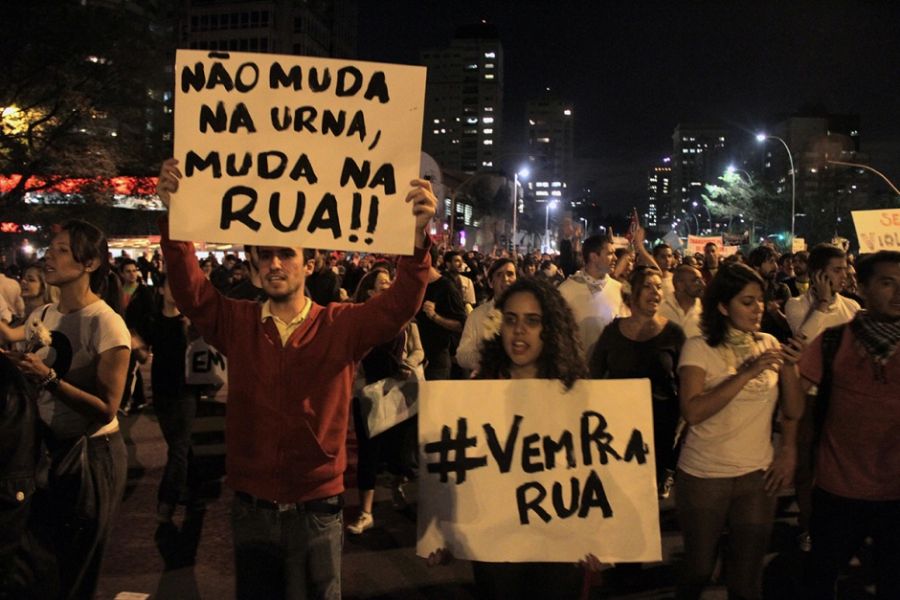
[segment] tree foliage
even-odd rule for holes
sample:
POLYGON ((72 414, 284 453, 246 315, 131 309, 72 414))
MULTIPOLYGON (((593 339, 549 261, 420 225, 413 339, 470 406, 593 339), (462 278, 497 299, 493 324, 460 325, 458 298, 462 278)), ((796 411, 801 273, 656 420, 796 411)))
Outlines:
POLYGON ((99 3, 68 0, 33 0, 10 3, 3 12, 7 26, 0 40, 0 53, 4 58, 4 76, 0 82, 0 175, 22 175, 17 184, 0 198, 0 207, 10 207, 22 202, 28 177, 40 178, 39 187, 47 187, 66 177, 106 177, 123 174, 143 175, 155 169, 162 152, 159 130, 164 119, 161 92, 165 87, 165 53, 169 48, 168 33, 158 25, 163 22, 162 3, 99 3))
POLYGON ((745 177, 737 173, 727 173, 719 178, 721 184, 706 184, 702 198, 714 219, 728 219, 728 233, 735 233, 750 230, 751 239, 755 238, 756 231, 761 230, 770 233, 789 229, 790 217, 790 198, 778 194, 763 182, 755 180, 748 175, 745 177))

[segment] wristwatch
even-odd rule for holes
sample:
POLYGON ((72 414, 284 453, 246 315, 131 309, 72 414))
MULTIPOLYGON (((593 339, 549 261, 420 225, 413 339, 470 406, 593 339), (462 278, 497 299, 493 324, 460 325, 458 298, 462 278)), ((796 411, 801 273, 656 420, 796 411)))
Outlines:
POLYGON ((59 377, 53 368, 50 368, 48 374, 40 381, 40 385, 42 388, 52 392, 56 390, 61 382, 59 377))

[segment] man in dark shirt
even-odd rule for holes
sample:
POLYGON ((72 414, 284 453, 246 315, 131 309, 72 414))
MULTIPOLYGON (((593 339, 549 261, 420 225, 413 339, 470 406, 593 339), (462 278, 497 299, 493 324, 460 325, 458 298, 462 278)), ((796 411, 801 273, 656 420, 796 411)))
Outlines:
MULTIPOLYGON (((455 337, 461 333, 466 317, 465 305, 459 289, 451 279, 432 266, 422 308, 416 318, 424 351, 426 356, 426 367, 425 372, 426 380, 450 379, 452 365, 451 350, 455 337)), ((435 249, 431 258, 435 262, 437 253, 435 249)))
POLYGON ((762 319, 761 330, 774 336, 781 342, 786 342, 791 336, 791 330, 784 313, 784 308, 787 301, 792 295, 787 285, 775 281, 778 271, 777 254, 775 250, 768 246, 759 246, 751 251, 747 259, 747 264, 761 276, 765 283, 764 293, 765 311, 762 319))

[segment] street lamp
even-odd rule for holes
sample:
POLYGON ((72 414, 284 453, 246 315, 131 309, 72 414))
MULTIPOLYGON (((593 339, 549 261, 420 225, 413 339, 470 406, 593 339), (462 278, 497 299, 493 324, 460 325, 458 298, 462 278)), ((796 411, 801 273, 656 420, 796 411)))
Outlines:
POLYGON ((550 237, 549 222, 549 214, 550 210, 554 210, 558 207, 558 202, 554 200, 554 201, 546 203, 545 208, 545 233, 544 252, 549 252, 550 248, 550 244, 549 241, 550 237))
POLYGON ((791 210, 791 239, 793 244, 793 241, 795 232, 796 200, 796 182, 794 165, 791 152, 789 146, 781 137, 769 135, 762 133, 756 135, 757 141, 761 143, 769 139, 777 140, 783 145, 787 153, 789 160, 792 185, 792 192, 791 197, 792 201, 791 210))
POLYGON ((517 227, 518 199, 518 182, 520 177, 524 180, 528 178, 530 174, 528 168, 523 167, 514 173, 514 179, 512 205, 513 205, 512 224, 512 230, 511 234, 512 242, 512 255, 514 259, 517 255, 517 245, 516 241, 517 227))
POLYGON ((833 160, 828 159, 826 154, 826 162, 830 164, 853 167, 867 170, 876 174, 884 180, 899 197, 900 195, 900 191, 887 176, 870 166, 865 164, 833 160))
POLYGON ((710 211, 709 210, 705 203, 698 203, 697 201, 693 201, 691 205, 695 208, 699 206, 703 206, 707 213, 709 224, 709 229, 711 233, 713 229, 713 224, 710 211))

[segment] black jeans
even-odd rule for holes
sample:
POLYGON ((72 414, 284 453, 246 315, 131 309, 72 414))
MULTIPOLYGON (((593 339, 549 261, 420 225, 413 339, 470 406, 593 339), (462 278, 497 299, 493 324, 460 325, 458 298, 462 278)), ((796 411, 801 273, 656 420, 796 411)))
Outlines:
POLYGON ((178 394, 166 394, 154 393, 153 404, 167 447, 167 460, 158 493, 158 502, 174 506, 181 500, 193 500, 197 494, 200 483, 200 479, 195 463, 191 446, 191 432, 197 409, 198 395, 194 390, 186 390, 178 394))
POLYGON ((112 527, 113 519, 122 501, 127 479, 127 452, 121 432, 117 431, 108 435, 88 438, 88 457, 93 493, 92 501, 97 510, 90 518, 75 514, 74 507, 60 501, 61 497, 53 487, 36 494, 31 523, 41 546, 53 557, 55 565, 43 565, 40 570, 44 578, 44 585, 58 588, 60 598, 93 599, 106 542, 112 527))
POLYGON ((807 559, 806 572, 807 597, 815 600, 835 598, 835 587, 839 572, 860 547, 867 535, 874 539, 874 551, 877 597, 892 600, 900 598, 900 500, 886 501, 872 501, 851 499, 835 495, 818 488, 813 488, 811 524, 812 550, 807 559))

